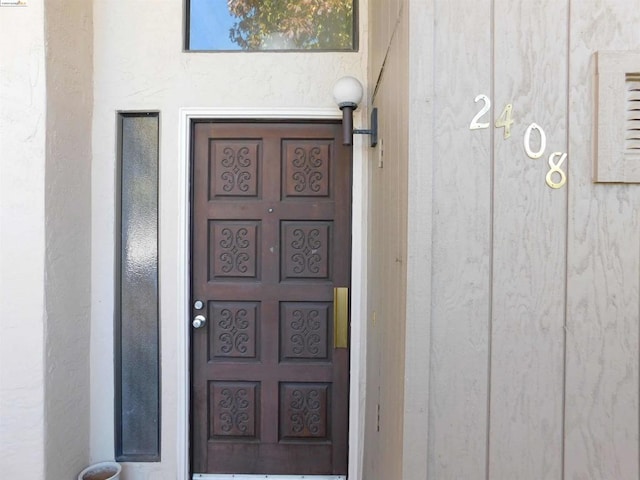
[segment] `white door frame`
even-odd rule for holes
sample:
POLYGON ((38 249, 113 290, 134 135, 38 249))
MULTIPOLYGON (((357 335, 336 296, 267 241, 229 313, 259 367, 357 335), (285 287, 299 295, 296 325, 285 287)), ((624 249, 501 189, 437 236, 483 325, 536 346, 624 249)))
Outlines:
MULTIPOLYGON (((365 143, 360 136, 355 136, 353 150, 352 217, 351 324, 349 418, 349 448, 348 479, 361 480, 362 472, 364 438, 366 362, 366 302, 367 230, 366 225, 368 164, 365 143)), ((179 240, 178 263, 179 274, 178 311, 183 311, 183 319, 188 319, 190 314, 189 296, 190 279, 189 262, 190 236, 189 232, 190 204, 189 191, 191 136, 190 131, 191 121, 199 119, 267 119, 280 120, 295 119, 304 120, 341 119, 341 112, 336 108, 311 109, 307 108, 266 109, 182 108, 179 113, 180 135, 178 157, 180 161, 180 177, 178 181, 181 205, 179 223, 182 227, 179 240)), ((189 333, 190 321, 177 321, 178 348, 177 352, 178 382, 177 403, 178 407, 177 432, 177 458, 178 478, 188 479, 189 463, 189 333)), ((360 123, 364 112, 357 111, 353 122, 360 123)))

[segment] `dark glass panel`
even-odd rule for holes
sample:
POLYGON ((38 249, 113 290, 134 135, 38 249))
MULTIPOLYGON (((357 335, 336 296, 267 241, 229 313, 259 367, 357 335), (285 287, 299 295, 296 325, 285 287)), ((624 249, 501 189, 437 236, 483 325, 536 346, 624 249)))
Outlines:
POLYGON ((160 387, 158 289, 158 161, 159 119, 158 114, 137 114, 120 114, 119 159, 120 200, 119 245, 117 254, 119 279, 116 289, 118 300, 116 314, 116 344, 117 348, 116 367, 116 459, 122 461, 160 461, 160 387))

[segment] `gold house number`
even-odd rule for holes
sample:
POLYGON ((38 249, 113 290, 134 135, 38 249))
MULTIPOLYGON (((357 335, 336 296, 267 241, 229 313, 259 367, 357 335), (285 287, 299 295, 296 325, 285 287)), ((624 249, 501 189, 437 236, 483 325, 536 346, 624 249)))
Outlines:
MULTIPOLYGON (((542 157, 546 149, 546 135, 543 129, 539 125, 534 122, 529 125, 524 134, 524 150, 528 157, 532 159, 537 159, 542 157), (535 152, 531 145, 531 136, 535 130, 540 138, 540 146, 535 152)), ((564 186, 567 180, 567 174, 560 168, 567 157, 567 153, 559 152, 552 152, 548 159, 548 164, 550 168, 545 177, 546 183, 550 188, 558 189, 564 186), (559 182, 553 180, 559 176, 559 182), (559 157, 557 161, 553 160, 559 157)), ((483 101, 484 105, 471 121, 469 126, 470 130, 484 129, 489 128, 490 122, 480 122, 480 119, 490 111, 491 107, 491 100, 485 94, 480 94, 475 97, 475 103, 483 101)), ((495 128, 504 128, 504 140, 508 139, 511 134, 511 126, 514 122, 512 116, 513 104, 507 104, 498 118, 495 123, 495 128)))

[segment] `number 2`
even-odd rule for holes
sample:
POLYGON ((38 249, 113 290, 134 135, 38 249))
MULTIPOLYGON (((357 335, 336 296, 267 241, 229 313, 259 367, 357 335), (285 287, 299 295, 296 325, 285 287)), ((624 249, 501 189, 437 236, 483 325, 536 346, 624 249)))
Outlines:
POLYGON ((480 94, 476 96, 474 102, 476 103, 481 100, 484 101, 484 105, 480 111, 474 116, 469 126, 470 130, 480 129, 484 129, 489 127, 490 123, 488 122, 479 123, 478 120, 483 116, 490 110, 491 106, 491 101, 485 94, 480 94))

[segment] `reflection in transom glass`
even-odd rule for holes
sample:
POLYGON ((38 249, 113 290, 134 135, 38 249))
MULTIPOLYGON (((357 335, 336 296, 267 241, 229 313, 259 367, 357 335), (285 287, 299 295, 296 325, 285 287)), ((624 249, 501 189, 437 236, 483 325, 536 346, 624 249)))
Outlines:
POLYGON ((348 51, 355 50, 354 8, 355 0, 187 0, 189 11, 187 31, 188 35, 187 50, 344 50, 348 51))

